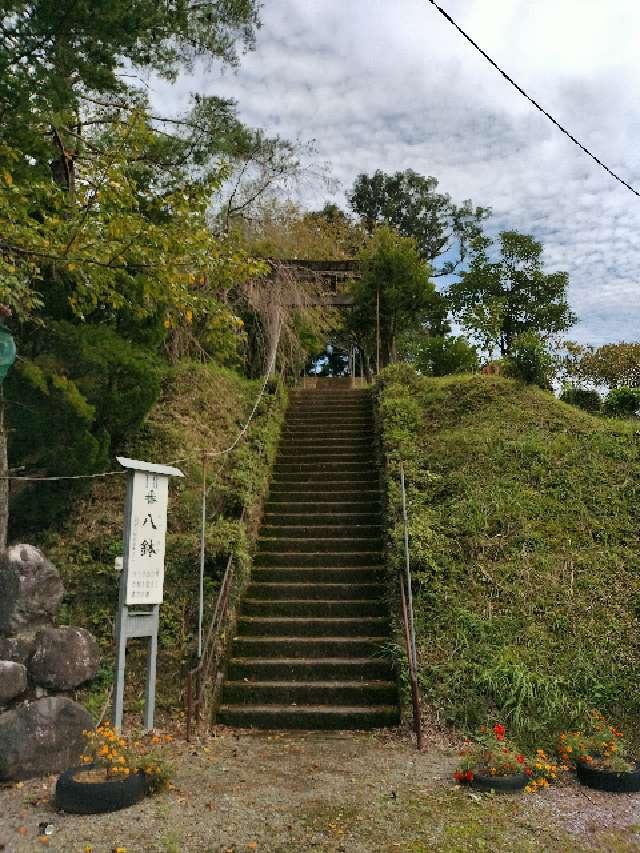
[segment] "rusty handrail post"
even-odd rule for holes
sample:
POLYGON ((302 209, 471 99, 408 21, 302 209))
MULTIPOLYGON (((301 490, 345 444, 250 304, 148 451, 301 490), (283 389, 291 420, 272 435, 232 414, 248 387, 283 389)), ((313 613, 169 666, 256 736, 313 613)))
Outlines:
POLYGON ((403 621, 412 693, 413 719, 417 748, 422 750, 423 744, 423 736, 421 718, 421 710, 420 695, 417 674, 417 658, 413 612, 413 600, 410 563, 408 525, 404 468, 402 459, 400 465, 400 483, 401 487, 404 541, 405 569, 405 578, 400 571, 401 602, 403 613, 403 621))
POLYGON ((190 670, 187 675, 186 700, 186 740, 189 741, 191 733, 192 705, 193 701, 192 676, 192 672, 190 670))

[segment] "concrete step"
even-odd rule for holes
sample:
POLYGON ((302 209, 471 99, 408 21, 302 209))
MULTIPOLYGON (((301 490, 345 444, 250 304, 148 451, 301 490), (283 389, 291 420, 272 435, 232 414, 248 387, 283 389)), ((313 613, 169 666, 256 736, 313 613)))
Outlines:
POLYGON ((330 618, 361 617, 384 617, 388 615, 388 609, 385 602, 369 599, 341 600, 324 600, 286 599, 282 600, 256 599, 245 597, 242 601, 240 607, 240 614, 244 616, 283 617, 326 617, 330 618))
POLYGON ((312 389, 294 389, 289 392, 289 396, 291 400, 309 400, 315 402, 325 400, 331 402, 337 400, 372 400, 371 388, 328 389, 319 387, 312 389))
POLYGON ((242 601, 218 720, 229 725, 281 729, 357 729, 399 724, 397 677, 392 661, 380 655, 391 628, 385 599, 380 483, 374 450, 375 441, 370 388, 354 391, 336 381, 317 390, 292 391, 266 504, 251 583, 242 601))
POLYGON ((340 617, 336 618, 318 617, 265 617, 241 616, 237 623, 238 636, 247 637, 382 637, 388 636, 390 629, 389 619, 384 617, 340 617))
POLYGON ((295 516, 306 515, 309 519, 319 517, 353 515, 368 515, 380 513, 380 496, 363 498, 353 494, 349 495, 349 500, 334 501, 310 500, 291 500, 286 496, 282 494, 277 496, 271 496, 265 506, 265 513, 271 517, 276 516, 295 516))
POLYGON ((398 701, 398 692, 396 684, 392 681, 321 681, 311 682, 286 680, 282 681, 242 681, 225 681, 223 695, 223 704, 262 705, 286 705, 290 706, 328 704, 336 706, 345 705, 349 706, 390 705, 398 701))
POLYGON ((333 418, 340 416, 347 417, 373 418, 373 412, 371 404, 361 403, 350 403, 346 402, 336 406, 295 404, 289 407, 286 416, 287 418, 291 417, 304 418, 304 417, 333 418))
POLYGON ((345 471, 329 469, 324 471, 320 470, 297 470, 285 471, 279 470, 275 472, 272 486, 276 484, 292 484, 309 485, 315 487, 322 484, 329 484, 343 489, 354 488, 366 488, 379 487, 379 480, 375 472, 371 471, 371 466, 363 467, 358 471, 345 471))
POLYGON ((373 566, 382 563, 381 551, 372 550, 355 552, 320 551, 311 553, 286 551, 259 552, 254 561, 254 567, 268 566, 275 567, 320 567, 318 568, 373 566))
POLYGON ((367 707, 351 706, 310 705, 297 707, 273 705, 222 705, 219 710, 218 721, 226 725, 247 728, 257 728, 269 730, 293 729, 302 730, 348 730, 369 729, 399 725, 399 711, 397 706, 371 706, 367 707))
POLYGON ((381 637, 325 637, 239 636, 233 640, 233 655, 240 657, 302 658, 319 657, 373 657, 380 649, 381 637))
POLYGON ((380 524, 362 524, 348 523, 320 524, 306 524, 302 523, 294 525, 264 523, 260 530, 261 538, 268 539, 276 538, 289 540, 315 538, 331 539, 350 538, 380 538, 380 524))
POLYGON ((331 553, 373 552, 382 553, 382 540, 378 538, 357 538, 352 536, 337 538, 333 537, 313 538, 308 537, 298 538, 260 538, 257 543, 258 553, 263 554, 276 552, 299 553, 318 553, 327 551, 331 553))
POLYGON ((346 463, 366 464, 370 466, 375 465, 375 458, 370 448, 366 447, 359 449, 352 449, 344 448, 338 451, 331 448, 319 451, 306 448, 295 448, 284 451, 281 449, 276 457, 275 464, 329 464, 338 465, 346 463))
MULTIPOLYGON (((357 477, 365 473, 371 475, 371 457, 360 460, 337 459, 339 460, 326 459, 302 461, 296 460, 274 463, 273 470, 276 475, 287 473, 306 476, 314 474, 319 474, 325 476, 329 474, 353 475, 357 477)), ((375 480, 378 480, 378 472, 374 471, 375 480)))
POLYGON ((378 480, 378 470, 376 460, 369 450, 357 453, 344 453, 340 455, 332 452, 322 453, 305 450, 295 450, 285 454, 279 455, 273 468, 279 472, 285 471, 297 473, 305 470, 304 465, 313 470, 331 470, 338 472, 345 470, 368 470, 370 474, 375 474, 378 480))
POLYGON ((380 582, 384 571, 382 563, 369 566, 346 567, 342 566, 336 567, 305 567, 301 566, 287 567, 253 567, 252 578, 257 583, 349 583, 354 584, 380 582))
POLYGON ((330 432, 334 427, 347 428, 356 431, 361 429, 367 431, 372 429, 373 423, 371 416, 347 415, 337 414, 334 416, 323 415, 323 416, 312 413, 305 415, 290 415, 286 417, 284 424, 284 430, 296 427, 312 427, 315 431, 330 432))
POLYGON ((247 592, 248 596, 254 599, 283 600, 357 600, 370 599, 379 600, 386 590, 383 584, 374 582, 344 583, 310 582, 305 583, 302 579, 295 582, 262 582, 252 581, 247 592))
POLYGON ((388 659, 364 657, 337 658, 231 658, 228 669, 228 677, 232 680, 259 680, 270 681, 283 679, 297 681, 318 681, 341 680, 355 681, 362 680, 392 680, 394 675, 393 665, 388 659))
POLYGON ((315 447, 325 449, 358 449, 364 447, 368 448, 372 446, 370 438, 368 434, 361 436, 337 436, 326 434, 312 434, 297 437, 293 436, 283 436, 279 446, 280 449, 295 447, 315 447))
POLYGON ((378 530, 381 518, 379 513, 373 512, 326 512, 310 511, 306 513, 286 513, 269 511, 263 515, 263 522, 265 529, 278 526, 304 526, 311 530, 317 527, 321 528, 330 525, 343 527, 347 526, 374 525, 378 530))
POLYGON ((370 482, 354 483, 350 481, 312 481, 292 482, 279 480, 273 482, 270 489, 269 499, 319 503, 330 501, 340 501, 349 500, 361 503, 380 501, 380 488, 370 482))
POLYGON ((284 440, 290 440, 301 439, 309 437, 316 439, 320 437, 326 438, 330 434, 332 437, 350 440, 363 440, 367 439, 373 442, 374 438, 373 430, 371 425, 352 427, 343 425, 333 426, 329 429, 321 428, 316 424, 312 423, 295 425, 284 423, 282 430, 282 436, 284 440))

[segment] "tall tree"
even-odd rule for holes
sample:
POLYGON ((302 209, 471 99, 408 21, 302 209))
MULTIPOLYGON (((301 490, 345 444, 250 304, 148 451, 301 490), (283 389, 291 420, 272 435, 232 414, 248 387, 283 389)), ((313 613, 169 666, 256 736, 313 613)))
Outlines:
POLYGON ((430 267, 421 257, 414 240, 400 235, 388 226, 381 226, 374 233, 371 239, 359 254, 361 278, 353 282, 354 305, 347 313, 346 323, 361 350, 365 352, 370 363, 374 360, 376 352, 376 335, 377 317, 379 312, 381 367, 396 360, 397 335, 412 329, 427 327, 431 322, 441 325, 446 309, 430 277, 430 267))
POLYGON ((482 222, 489 216, 489 209, 472 205, 471 200, 466 200, 459 206, 453 202, 448 194, 438 192, 438 180, 434 177, 425 177, 409 169, 391 175, 378 170, 372 175, 361 174, 357 177, 350 195, 349 203, 370 234, 379 225, 385 223, 396 229, 399 234, 414 239, 421 257, 432 265, 433 275, 444 275, 454 273, 465 260, 469 243, 481 233, 482 222))
POLYGON ((158 115, 151 109, 140 74, 143 69, 171 79, 198 57, 236 63, 239 49, 251 46, 257 24, 258 0, 208 0, 174 3, 140 0, 7 0, 0 10, 0 299, 22 323, 14 325, 21 358, 7 386, 8 405, 23 407, 25 399, 37 404, 38 416, 27 419, 12 444, 21 464, 47 466, 50 459, 59 473, 81 473, 101 467, 130 424, 140 420, 160 386, 150 364, 166 330, 178 323, 216 325, 238 337, 238 319, 225 303, 225 289, 263 268, 230 242, 216 239, 209 228, 208 212, 212 197, 230 174, 232 159, 253 144, 255 137, 237 119, 233 101, 195 95, 181 114, 158 115), (121 411, 124 423, 107 425, 92 398, 101 380, 118 397, 129 387, 137 402, 135 419, 130 405, 108 405, 106 415, 121 411), (58 426, 43 443, 40 425, 53 419, 58 426))
POLYGON ((567 351, 564 361, 565 372, 568 378, 579 385, 584 382, 607 386, 611 389, 622 387, 640 388, 640 342, 621 342, 605 344, 597 348, 587 347, 569 341, 565 343, 567 351))
POLYGON ((48 281, 66 275, 71 309, 81 315, 105 301, 136 300, 142 312, 164 289, 169 303, 207 256, 215 260, 224 277, 231 269, 221 262, 228 250, 206 238, 206 212, 211 196, 230 172, 224 160, 253 143, 252 136, 236 119, 234 103, 214 97, 195 97, 186 113, 175 116, 154 115, 134 78, 143 67, 170 79, 197 57, 237 62, 237 44, 251 45, 257 22, 257 0, 206 0, 198 3, 166 4, 148 0, 115 0, 107 4, 93 0, 8 0, 0 14, 0 299, 24 317, 39 307, 48 281))
POLYGON ((542 339, 569 328, 577 320, 567 301, 568 276, 566 272, 544 273, 542 257, 543 245, 531 236, 512 231, 504 231, 499 234, 498 245, 499 255, 497 261, 490 258, 492 241, 484 237, 477 237, 473 244, 474 255, 468 270, 449 289, 450 304, 462 323, 479 341, 486 350, 491 352, 497 347, 502 356, 508 355, 516 338, 524 332, 536 332, 542 339))
POLYGON ((236 226, 244 244, 251 253, 262 258, 327 260, 334 259, 350 259, 356 256, 366 241, 366 235, 362 227, 351 219, 335 205, 328 205, 320 211, 304 211, 293 201, 280 202, 274 199, 270 199, 259 205, 250 221, 238 221, 236 226))

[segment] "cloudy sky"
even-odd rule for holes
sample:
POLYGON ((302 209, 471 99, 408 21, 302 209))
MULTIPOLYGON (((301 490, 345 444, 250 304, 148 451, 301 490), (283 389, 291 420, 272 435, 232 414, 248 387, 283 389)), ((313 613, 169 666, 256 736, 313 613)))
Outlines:
MULTIPOLYGON (((570 271, 570 303, 582 319, 571 335, 587 343, 640 338, 640 200, 605 174, 507 84, 426 0, 265 0, 256 51, 244 56, 238 73, 202 68, 171 88, 155 85, 155 98, 178 104, 191 90, 236 98, 242 120, 285 137, 316 140, 319 160, 326 162, 340 184, 333 196, 342 204, 356 173, 410 169, 439 178, 441 188, 457 200, 467 198, 493 209, 492 229, 513 228, 535 234, 544 243, 546 268, 570 271)), ((629 0, 440 0, 441 4, 498 63, 608 165, 640 190, 640 2, 629 0)), ((330 194, 319 184, 308 181, 303 190, 305 203, 315 206, 330 194)))

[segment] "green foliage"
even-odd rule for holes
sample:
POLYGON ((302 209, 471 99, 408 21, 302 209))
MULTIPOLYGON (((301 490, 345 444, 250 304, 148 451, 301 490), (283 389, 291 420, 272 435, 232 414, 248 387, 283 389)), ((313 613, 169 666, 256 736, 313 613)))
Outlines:
MULTIPOLYGON (((130 457, 160 461, 178 460, 187 477, 171 482, 165 567, 165 599, 162 607, 158 672, 160 706, 175 707, 187 665, 191 665, 198 604, 198 573, 200 538, 202 460, 198 450, 219 451, 229 446, 252 409, 262 382, 245 380, 235 372, 215 365, 181 362, 165 376, 162 396, 137 430, 127 440, 124 450, 130 457)), ((211 459, 207 465, 207 524, 205 534, 205 621, 209 618, 230 553, 234 556, 238 582, 249 572, 253 539, 276 450, 286 402, 286 391, 278 380, 268 388, 244 439, 230 455, 211 459), (246 508, 246 524, 240 523, 241 508, 246 508)), ((90 629, 98 638, 106 661, 112 658, 112 630, 117 598, 117 581, 113 559, 122 553, 122 516, 125 481, 121 476, 92 481, 90 494, 80 497, 57 530, 40 531, 32 538, 59 568, 66 588, 62 618, 90 629)), ((142 689, 145 662, 134 642, 127 657, 132 697, 142 689)), ((87 698, 94 709, 100 700, 92 691, 87 698)))
POLYGON ((602 411, 607 415, 614 417, 636 417, 640 412, 640 389, 627 387, 618 387, 611 390, 603 402, 602 411))
POLYGON ((21 319, 37 316, 51 289, 63 278, 66 282, 68 308, 79 318, 108 307, 118 310, 125 306, 141 317, 167 308, 170 314, 197 313, 217 302, 221 291, 261 270, 231 243, 214 238, 207 219, 212 197, 230 174, 230 161, 266 147, 262 134, 245 129, 236 117, 234 102, 216 97, 196 95, 183 113, 163 116, 153 113, 145 93, 123 69, 145 69, 173 79, 197 57, 237 62, 237 45, 252 46, 259 4, 253 0, 208 0, 195 4, 159 4, 151 0, 102 4, 79 2, 58 8, 48 0, 13 0, 4 6, 0 18, 0 278, 0 299, 21 319), (193 288, 195 274, 206 275, 208 287, 193 288))
POLYGON ((539 745, 558 731, 574 725, 594 706, 618 719, 637 720, 640 709, 634 684, 640 654, 636 626, 640 595, 640 560, 637 549, 640 503, 636 484, 640 475, 640 448, 633 423, 607 421, 563 405, 545 391, 496 376, 424 378, 405 364, 384 370, 376 391, 388 473, 390 560, 395 567, 402 563, 402 531, 399 512, 399 459, 405 463, 421 681, 425 697, 445 719, 470 731, 487 719, 501 719, 524 745, 539 745))
POLYGON ((574 342, 566 342, 568 353, 565 359, 565 369, 570 378, 577 382, 590 382, 599 385, 605 385, 610 388, 627 387, 635 388, 640 387, 640 343, 631 343, 623 342, 608 344, 595 348, 582 346, 574 342))
POLYGON ((375 358, 376 310, 377 295, 379 294, 380 312, 381 361, 385 366, 396 359, 396 339, 399 334, 426 325, 433 317, 442 318, 442 300, 429 278, 430 268, 420 257, 414 239, 397 235, 393 229, 382 225, 359 255, 361 278, 354 281, 352 287, 354 303, 346 321, 349 329, 371 359, 375 358))
POLYGON ((269 199, 261 204, 249 222, 241 221, 236 225, 248 250, 261 258, 326 260, 349 259, 355 257, 365 242, 366 236, 362 227, 349 219, 341 209, 334 205, 326 205, 323 210, 306 212, 292 201, 281 202, 275 199, 269 199))
POLYGON ((576 319, 567 302, 568 275, 564 272, 543 273, 542 255, 543 245, 530 236, 513 231, 502 231, 499 236, 500 258, 496 261, 490 260, 489 253, 492 243, 488 238, 478 237, 473 242, 473 256, 469 269, 448 289, 452 307, 466 328, 476 336, 484 348, 491 353, 497 346, 502 356, 509 354, 515 339, 525 332, 536 332, 543 338, 569 328, 576 319))
POLYGON ((602 400, 599 393, 594 390, 583 389, 574 385, 569 385, 564 388, 560 396, 560 400, 589 412, 594 413, 601 411, 602 406, 602 400))
POLYGON ((437 274, 450 274, 464 260, 469 242, 481 234, 481 224, 489 215, 488 208, 474 207, 469 199, 458 206, 452 202, 449 195, 437 192, 438 182, 435 177, 425 177, 409 169, 403 172, 387 174, 378 169, 373 175, 361 174, 356 178, 349 200, 352 208, 370 234, 383 223, 390 226, 403 236, 412 238, 423 260, 432 262, 442 255, 450 254, 451 247, 455 245, 457 252, 456 260, 444 260, 437 274))
MULTIPOLYGON (((112 452, 121 448, 126 437, 138 427, 159 396, 164 368, 159 358, 145 348, 130 343, 109 326, 79 325, 64 321, 52 321, 46 329, 30 328, 28 336, 18 339, 18 349, 25 354, 4 382, 10 428, 9 447, 10 465, 43 475, 74 475, 101 471, 112 465, 112 452)), ((75 484, 40 483, 24 486, 12 499, 10 516, 12 535, 25 536, 48 526, 68 510, 68 500, 88 484, 81 481, 75 484)))
POLYGON ((506 375, 523 381, 530 384, 534 384, 549 390, 555 373, 555 363, 540 335, 531 329, 520 334, 513 341, 506 362, 506 375))
POLYGON ((472 373, 478 370, 479 362, 477 350, 463 336, 432 335, 421 333, 404 335, 400 340, 398 348, 404 360, 413 364, 422 375, 440 376, 463 373, 472 373))

